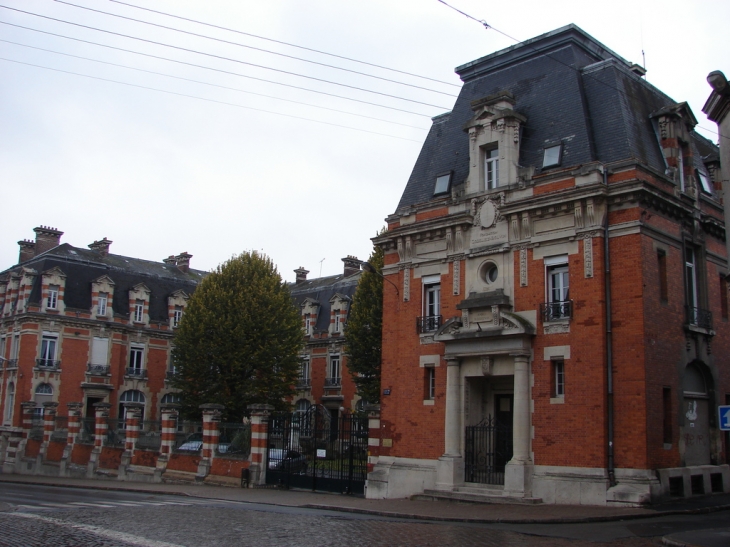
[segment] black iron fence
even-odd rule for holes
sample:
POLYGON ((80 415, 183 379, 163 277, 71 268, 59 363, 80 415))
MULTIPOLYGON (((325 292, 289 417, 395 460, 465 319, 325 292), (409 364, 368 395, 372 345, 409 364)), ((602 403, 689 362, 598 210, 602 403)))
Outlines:
POLYGON ((442 315, 436 315, 434 316, 429 316, 417 317, 417 331, 419 334, 429 332, 436 331, 442 324, 442 315))
POLYGON ((704 309, 686 306, 687 320, 689 324, 695 326, 709 330, 712 330, 713 326, 713 319, 711 311, 704 309))
POLYGON ((506 463, 512 458, 512 424, 504 424, 489 416, 476 425, 466 427, 465 436, 465 482, 500 485, 504 485, 504 476, 506 463))
POLYGON ((540 304, 540 311, 543 321, 547 322, 552 321, 572 318, 573 312, 573 300, 568 300, 564 301, 554 301, 540 304))
POLYGON ((240 422, 236 423, 219 423, 219 443, 216 448, 216 455, 222 455, 228 457, 239 458, 246 459, 250 453, 251 445, 251 428, 250 423, 245 423, 240 422))

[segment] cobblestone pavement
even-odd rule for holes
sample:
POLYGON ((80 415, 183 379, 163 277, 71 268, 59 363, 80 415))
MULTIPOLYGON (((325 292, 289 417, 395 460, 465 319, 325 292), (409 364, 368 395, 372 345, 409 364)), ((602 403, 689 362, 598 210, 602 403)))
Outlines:
MULTIPOLYGON (((337 547, 384 546, 452 547, 492 546, 583 547, 601 545, 595 542, 526 535, 511 531, 493 529, 483 525, 354 518, 294 509, 282 512, 267 512, 216 507, 167 505, 167 506, 59 509, 52 512, 32 513, 10 512, 0 514, 0 547, 238 547, 257 546, 337 547)), ((614 541, 610 544, 626 547, 646 547, 659 544, 657 539, 635 537, 614 541)))

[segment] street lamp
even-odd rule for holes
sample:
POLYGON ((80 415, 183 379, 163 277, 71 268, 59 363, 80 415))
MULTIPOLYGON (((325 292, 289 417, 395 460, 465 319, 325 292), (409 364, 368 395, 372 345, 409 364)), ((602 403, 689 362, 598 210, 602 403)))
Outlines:
POLYGON ((386 281, 390 283, 395 289, 398 296, 400 297, 398 287, 394 283, 384 276, 371 264, 368 262, 359 260, 357 261, 363 270, 367 272, 377 274, 386 281))

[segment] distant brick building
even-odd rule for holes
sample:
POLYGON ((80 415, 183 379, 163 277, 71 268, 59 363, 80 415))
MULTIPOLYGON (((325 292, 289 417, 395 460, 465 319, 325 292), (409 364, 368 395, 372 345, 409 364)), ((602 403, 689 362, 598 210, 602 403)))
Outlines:
POLYGON ((290 287, 295 305, 301 310, 305 344, 299 380, 293 402, 296 410, 303 411, 313 404, 320 404, 327 408, 334 419, 332 423, 336 424, 342 408, 350 411, 357 410, 360 398, 356 393, 356 387, 348 371, 344 343, 344 329, 357 285, 361 275, 360 261, 353 257, 343 258, 344 269, 342 274, 307 280, 308 271, 302 268, 295 270, 296 280, 290 287))
POLYGON ((464 83, 452 112, 436 117, 386 233, 374 239, 385 251, 385 276, 384 299, 381 417, 367 486, 367 497, 401 497, 422 492, 441 497, 502 496, 581 504, 644 503, 660 498, 730 490, 727 454, 717 423, 717 406, 730 396, 730 326, 728 322, 728 269, 717 147, 692 130, 698 122, 687 104, 674 101, 641 78, 644 72, 572 25, 473 61, 456 69, 464 83))
POLYGON ((156 262, 115 255, 109 252, 111 242, 105 238, 82 248, 60 243, 62 231, 42 226, 35 229, 36 241, 20 241, 20 255, 18 264, 0 273, 0 358, 2 362, 0 389, 0 415, 4 429, 22 425, 21 403, 35 401, 37 415, 42 414, 44 402, 59 402, 58 416, 67 416, 66 403, 83 402, 83 416, 94 418, 93 405, 98 402, 111 403, 110 418, 122 418, 124 402, 142 403, 144 420, 160 420, 160 403, 173 401, 175 397, 169 384, 171 341, 188 299, 205 273, 189 268, 191 255, 184 253, 156 262))

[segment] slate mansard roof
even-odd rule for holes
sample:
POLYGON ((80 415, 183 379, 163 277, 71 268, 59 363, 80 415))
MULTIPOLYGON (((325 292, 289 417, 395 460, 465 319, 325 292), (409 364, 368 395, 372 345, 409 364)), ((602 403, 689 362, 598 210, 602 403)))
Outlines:
MULTIPOLYGON (((559 29, 463 65, 456 69, 464 84, 451 112, 435 117, 398 206, 399 210, 432 200, 436 176, 452 172, 452 188, 463 184, 469 173, 469 140, 463 126, 474 116, 471 106, 472 101, 509 90, 516 102, 513 110, 527 118, 520 137, 519 166, 541 168, 544 146, 563 143, 562 168, 598 161, 608 163, 632 159, 661 172, 666 169, 651 117, 651 113, 677 103, 632 71, 633 65, 604 46, 574 24, 559 29)), ((695 153, 700 145, 706 152, 709 141, 695 134, 695 153)))
POLYGON ((342 274, 302 281, 302 282, 289 284, 290 289, 294 303, 299 308, 308 297, 317 302, 320 306, 314 331, 327 331, 330 325, 331 299, 337 294, 342 295, 352 301, 361 273, 361 271, 352 275, 346 276, 342 274))
POLYGON ((92 282, 105 275, 114 281, 113 311, 115 316, 129 317, 129 291, 138 284, 143 283, 151 290, 149 314, 151 321, 168 322, 168 296, 181 289, 190 296, 207 272, 191 269, 187 272, 181 271, 176 265, 110 254, 105 255, 89 249, 80 248, 64 243, 33 258, 0 273, 0 279, 19 271, 21 267, 34 269, 37 273, 31 292, 29 302, 39 304, 41 299, 42 273, 57 266, 67 276, 64 294, 64 303, 67 308, 90 311, 92 282))

